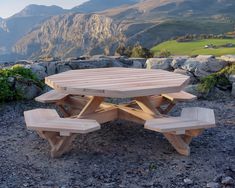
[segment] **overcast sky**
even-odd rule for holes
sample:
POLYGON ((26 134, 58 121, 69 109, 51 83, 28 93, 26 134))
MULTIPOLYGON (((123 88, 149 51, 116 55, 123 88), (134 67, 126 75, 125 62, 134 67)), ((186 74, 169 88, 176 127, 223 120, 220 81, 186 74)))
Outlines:
POLYGON ((67 9, 71 8, 80 4, 88 0, 0 0, 0 17, 5 18, 9 17, 23 9, 26 6, 30 4, 51 5, 57 5, 67 9))

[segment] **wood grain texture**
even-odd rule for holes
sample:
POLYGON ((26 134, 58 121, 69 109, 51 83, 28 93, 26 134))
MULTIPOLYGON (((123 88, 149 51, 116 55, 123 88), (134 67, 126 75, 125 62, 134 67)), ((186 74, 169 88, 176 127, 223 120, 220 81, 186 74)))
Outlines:
POLYGON ((100 125, 94 120, 80 119, 60 118, 55 110, 51 109, 34 109, 36 110, 26 111, 24 113, 25 121, 28 129, 32 130, 41 131, 58 132, 62 135, 64 136, 68 136, 73 133, 82 133, 82 134, 91 132, 100 129, 100 125))
POLYGON ((165 93, 180 92, 188 83, 190 77, 183 75, 161 70, 134 69, 130 68, 101 68, 99 69, 94 69, 74 70, 70 71, 47 77, 45 80, 46 84, 55 89, 66 94, 80 95, 95 96, 119 98, 125 98, 142 96, 159 95, 165 93))
POLYGON ((181 117, 169 117, 165 118, 155 119, 148 120, 145 124, 145 128, 151 130, 164 133, 175 132, 175 134, 185 134, 185 131, 190 130, 195 130, 209 128, 215 127, 215 123, 213 110, 209 109, 199 108, 186 108, 182 110, 182 112, 181 117))
POLYGON ((163 95, 163 97, 168 99, 174 102, 188 101, 192 101, 197 99, 197 97, 196 96, 191 94, 184 91, 179 91, 181 92, 173 93, 161 94, 162 97, 163 95))
POLYGON ((54 90, 52 90, 50 91, 35 98, 35 99, 37 102, 46 103, 55 103, 66 98, 68 95, 69 94, 65 94, 54 90))

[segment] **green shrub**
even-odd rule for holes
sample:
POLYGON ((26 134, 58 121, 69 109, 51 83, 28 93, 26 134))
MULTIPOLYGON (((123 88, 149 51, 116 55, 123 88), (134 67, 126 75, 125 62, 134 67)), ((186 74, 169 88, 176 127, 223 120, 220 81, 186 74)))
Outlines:
POLYGON ((219 72, 218 74, 222 74, 227 75, 235 74, 235 63, 234 63, 231 65, 226 67, 220 71, 219 72))
POLYGON ((198 86, 198 90, 203 93, 208 93, 210 91, 216 86, 217 82, 217 76, 216 74, 212 74, 206 77, 202 78, 200 84, 198 86))
POLYGON ((164 49, 160 51, 159 56, 159 57, 164 58, 170 57, 171 56, 171 52, 165 49, 164 49))
POLYGON ((44 85, 41 81, 39 81, 36 75, 32 73, 32 71, 20 65, 16 65, 10 68, 2 69, 0 71, 0 102, 10 101, 13 100, 17 100, 22 99, 23 95, 22 95, 21 91, 15 89, 14 86, 14 82, 13 84, 12 81, 9 80, 11 79, 19 81, 28 80, 30 84, 31 83, 35 84, 38 86, 42 88, 44 85))
POLYGON ((229 80, 228 81, 228 76, 232 74, 235 74, 235 64, 232 65, 228 66, 223 69, 222 70, 218 72, 205 77, 201 79, 200 84, 198 86, 198 91, 202 92, 203 93, 207 93, 211 91, 215 86, 222 87, 226 87, 224 88, 231 87, 231 84, 229 80))
POLYGON ((4 77, 0 76, 0 102, 8 101, 13 100, 15 94, 14 92, 10 86, 6 77, 4 77))
POLYGON ((153 57, 153 56, 152 52, 148 49, 141 46, 141 45, 138 44, 136 45, 132 48, 131 55, 131 57, 144 58, 149 58, 153 57))
POLYGON ((137 44, 133 47, 129 46, 126 48, 124 44, 120 44, 116 50, 116 53, 122 56, 132 57, 139 58, 149 58, 153 57, 153 53, 148 49, 143 47, 139 44, 137 44))

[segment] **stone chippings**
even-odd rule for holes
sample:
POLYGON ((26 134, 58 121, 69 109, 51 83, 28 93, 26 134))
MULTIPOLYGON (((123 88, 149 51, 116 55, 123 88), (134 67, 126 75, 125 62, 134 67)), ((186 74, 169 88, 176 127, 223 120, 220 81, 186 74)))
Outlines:
POLYGON ((107 188, 126 187, 136 188, 141 187, 174 188, 178 187, 183 188, 215 187, 216 186, 229 188, 234 187, 235 171, 235 101, 230 97, 214 101, 200 100, 188 103, 183 103, 177 104, 171 115, 178 116, 183 107, 197 106, 202 107, 211 108, 215 110, 217 128, 206 130, 202 135, 194 139, 191 145, 191 156, 187 157, 179 155, 164 138, 161 134, 143 129, 143 126, 122 121, 117 121, 103 125, 101 130, 85 135, 79 135, 75 141, 71 152, 59 159, 51 159, 49 156, 49 144, 38 136, 35 132, 26 130, 23 115, 23 111, 38 108, 53 108, 53 106, 37 103, 33 101, 22 101, 9 103, 0 105, 0 187, 6 188, 25 187, 43 187, 47 188, 56 187, 60 188, 81 187, 103 187, 107 188))

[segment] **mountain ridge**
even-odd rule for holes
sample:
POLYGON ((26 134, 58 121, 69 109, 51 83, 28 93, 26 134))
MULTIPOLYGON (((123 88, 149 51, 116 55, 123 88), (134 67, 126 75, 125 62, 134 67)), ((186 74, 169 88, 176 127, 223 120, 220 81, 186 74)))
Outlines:
POLYGON ((134 4, 140 1, 141 0, 112 0, 114 1, 106 0, 90 0, 86 2, 85 2, 80 5, 73 8, 71 10, 76 12, 89 13, 102 11, 107 9, 124 5, 127 5, 134 4))
POLYGON ((24 9, 10 17, 10 18, 21 17, 39 16, 51 16, 60 14, 65 13, 68 11, 58 6, 54 5, 49 6, 41 5, 31 4, 27 6, 24 9))
MULTIPOLYGON (((138 42, 145 47, 149 48, 158 43, 175 36, 184 35, 188 33, 193 34, 198 34, 202 33, 209 34, 218 34, 233 30, 235 17, 234 13, 235 9, 235 2, 231 0, 197 0, 196 2, 193 0, 160 0, 156 2, 156 0, 123 0, 121 3, 129 2, 129 5, 115 7, 100 11, 99 7, 93 6, 97 9, 96 13, 81 13, 81 11, 69 11, 59 15, 51 16, 45 18, 32 28, 28 34, 13 43, 13 52, 26 57, 34 58, 44 55, 53 55, 61 57, 76 56, 87 54, 107 53, 113 55, 115 48, 121 43, 128 45, 133 45, 138 42), (113 36, 109 35, 105 38, 102 33, 98 35, 104 40, 98 40, 93 34, 105 32, 111 29, 113 36), (91 24, 92 32, 88 31, 86 23, 82 19, 94 24, 96 27, 96 31, 91 24), (118 34, 113 33, 113 28, 117 29, 118 34), (48 29, 54 34, 48 34, 48 29), (59 27, 53 23, 60 23, 59 27), (87 17, 94 15, 92 19, 87 17), (70 40, 73 35, 74 41, 70 40), (57 45, 61 48, 52 47, 57 45), (64 50, 63 54, 60 49, 64 50), (77 26, 80 29, 77 31, 77 26)), ((0 31, 0 51, 1 49, 1 29, 0 31)), ((100 0, 99 1, 105 2, 108 0, 100 0)), ((87 3, 96 2, 92 0, 87 3)))
POLYGON ((28 33, 34 28, 39 25, 45 20, 50 18, 51 16, 66 13, 66 11, 60 7, 56 6, 52 6, 36 5, 33 4, 26 7, 18 13, 8 18, 0 20, 0 54, 6 54, 11 52, 11 49, 16 42, 22 37, 28 33))

